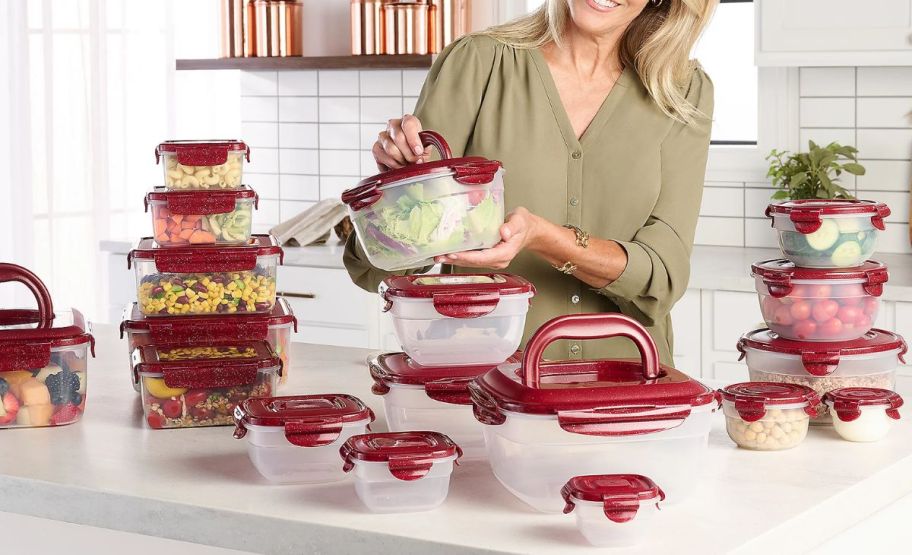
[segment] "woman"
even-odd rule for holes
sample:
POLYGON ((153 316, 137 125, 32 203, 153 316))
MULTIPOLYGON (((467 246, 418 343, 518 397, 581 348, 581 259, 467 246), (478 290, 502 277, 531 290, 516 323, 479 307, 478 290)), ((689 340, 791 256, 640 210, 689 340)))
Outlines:
MULTIPOLYGON (((527 318, 525 339, 544 322, 562 313, 621 312, 641 321, 655 340, 663 363, 671 365, 673 348, 669 311, 685 291, 689 277, 689 261, 701 198, 711 125, 713 94, 711 81, 688 55, 716 5, 716 0, 548 0, 543 7, 529 16, 456 41, 441 54, 430 71, 414 114, 391 121, 372 149, 380 169, 395 168, 427 160, 417 133, 423 128, 439 131, 448 141, 455 156, 478 155, 502 161, 505 168, 505 198, 509 214, 501 230, 502 242, 490 249, 450 254, 437 259, 449 271, 460 273, 492 268, 520 275, 534 283, 538 292, 527 318)), ((556 342, 546 354, 550 358, 637 357, 633 344, 621 338, 584 344, 578 341, 556 342)), ((346 245, 345 264, 355 284, 373 292, 387 274, 371 266, 354 236, 346 245)))

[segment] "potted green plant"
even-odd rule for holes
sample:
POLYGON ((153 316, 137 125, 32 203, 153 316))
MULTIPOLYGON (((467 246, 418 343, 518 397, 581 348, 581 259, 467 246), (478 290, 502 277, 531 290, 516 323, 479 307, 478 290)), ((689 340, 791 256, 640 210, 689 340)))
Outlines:
POLYGON ((843 173, 854 175, 865 175, 865 168, 857 162, 857 149, 852 146, 844 146, 834 142, 822 148, 813 141, 809 141, 809 152, 792 153, 773 149, 766 159, 770 164, 767 176, 771 178, 772 184, 778 189, 772 196, 773 200, 824 199, 850 199, 855 197, 838 182, 843 173))

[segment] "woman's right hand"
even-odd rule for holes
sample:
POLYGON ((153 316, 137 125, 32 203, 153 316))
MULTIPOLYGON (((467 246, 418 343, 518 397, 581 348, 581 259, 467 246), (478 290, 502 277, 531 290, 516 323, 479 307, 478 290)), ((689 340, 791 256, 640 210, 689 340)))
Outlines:
POLYGON ((388 121, 387 128, 379 134, 378 139, 373 146, 372 152, 378 167, 382 171, 399 168, 411 164, 424 162, 426 158, 426 152, 418 133, 422 131, 421 121, 413 114, 404 114, 401 119, 392 119, 388 121))

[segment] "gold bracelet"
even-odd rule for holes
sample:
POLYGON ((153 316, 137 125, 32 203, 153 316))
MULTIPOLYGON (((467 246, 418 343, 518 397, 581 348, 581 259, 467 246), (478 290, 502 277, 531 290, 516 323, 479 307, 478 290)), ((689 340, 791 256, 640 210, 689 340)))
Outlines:
POLYGON ((587 232, 582 230, 578 227, 570 224, 564 224, 563 227, 574 231, 577 246, 582 248, 586 248, 589 246, 590 234, 587 232))
POLYGON ((578 266, 569 261, 560 266, 552 266, 557 270, 564 274, 568 275, 572 275, 578 268, 578 266))

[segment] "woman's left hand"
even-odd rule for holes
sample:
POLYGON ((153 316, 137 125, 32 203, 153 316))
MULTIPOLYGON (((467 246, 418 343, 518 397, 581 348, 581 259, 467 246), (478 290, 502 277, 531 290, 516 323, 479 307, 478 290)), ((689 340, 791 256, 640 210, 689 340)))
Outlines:
POLYGON ((501 270, 507 268, 511 261, 534 240, 538 231, 538 218, 526 209, 520 207, 507 215, 505 222, 500 228, 501 242, 491 248, 482 250, 460 252, 436 257, 434 262, 457 265, 462 267, 487 268, 501 270))

